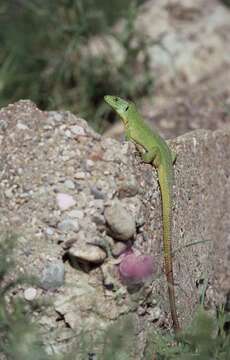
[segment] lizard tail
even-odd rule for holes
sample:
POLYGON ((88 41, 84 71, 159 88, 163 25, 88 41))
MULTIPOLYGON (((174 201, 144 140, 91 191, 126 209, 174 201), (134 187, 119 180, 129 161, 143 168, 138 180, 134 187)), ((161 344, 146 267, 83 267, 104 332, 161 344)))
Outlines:
POLYGON ((165 270, 168 286, 168 291, 170 306, 171 315, 173 323, 173 327, 176 333, 180 330, 180 327, 176 309, 175 295, 174 288, 174 281, 172 259, 171 231, 172 223, 172 195, 171 197, 172 189, 172 181, 166 177, 164 169, 160 167, 158 170, 159 180, 161 191, 162 202, 163 224, 163 250, 164 254, 165 270))

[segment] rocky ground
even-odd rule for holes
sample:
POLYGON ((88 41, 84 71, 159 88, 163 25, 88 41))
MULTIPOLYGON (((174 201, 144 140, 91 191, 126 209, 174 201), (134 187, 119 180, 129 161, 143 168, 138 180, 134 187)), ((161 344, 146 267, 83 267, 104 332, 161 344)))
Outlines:
MULTIPOLYGON (((1 213, 0 222, 2 231, 10 230, 17 234, 16 254, 18 275, 25 272, 34 275, 39 279, 36 287, 21 286, 14 292, 14 296, 20 295, 29 302, 48 299, 53 301, 48 310, 36 312, 32 315, 46 334, 47 348, 52 347, 56 352, 66 350, 72 343, 73 336, 80 335, 82 329, 98 336, 112 323, 131 314, 135 317, 136 335, 140 339, 138 353, 143 351, 148 331, 156 327, 171 328, 165 278, 163 269, 161 203, 156 174, 151 165, 141 163, 133 145, 102 137, 91 130, 84 121, 67 112, 41 112, 30 101, 21 101, 1 110, 0 115, 1 135, 0 139, 1 167, 1 213), (130 256, 135 256, 140 265, 147 261, 150 265, 139 274, 128 274, 124 267, 130 256)), ((199 301, 200 294, 207 285, 205 302, 208 308, 214 309, 215 304, 225 303, 229 287, 229 273, 227 264, 229 233, 229 173, 230 129, 213 131, 197 130, 179 137, 169 144, 178 153, 175 168, 174 202, 173 211, 173 243, 177 306, 181 323, 184 327, 191 319, 199 301)))

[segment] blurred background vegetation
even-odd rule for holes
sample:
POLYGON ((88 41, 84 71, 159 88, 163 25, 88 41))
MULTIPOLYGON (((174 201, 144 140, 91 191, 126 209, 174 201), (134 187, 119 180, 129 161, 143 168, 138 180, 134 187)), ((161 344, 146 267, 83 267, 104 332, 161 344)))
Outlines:
POLYGON ((1 0, 0 5, 0 22, 1 26, 0 37, 1 46, 0 59, 0 106, 6 106, 8 103, 27 98, 33 100, 42 110, 69 110, 87 119, 96 130, 103 131, 108 123, 114 120, 113 115, 103 101, 103 96, 108 93, 115 94, 134 100, 138 99, 152 91, 153 86, 152 75, 150 77, 148 49, 149 40, 135 30, 134 24, 141 4, 145 0, 118 0, 114 1, 100 0, 51 0, 47 1, 39 0, 1 0))

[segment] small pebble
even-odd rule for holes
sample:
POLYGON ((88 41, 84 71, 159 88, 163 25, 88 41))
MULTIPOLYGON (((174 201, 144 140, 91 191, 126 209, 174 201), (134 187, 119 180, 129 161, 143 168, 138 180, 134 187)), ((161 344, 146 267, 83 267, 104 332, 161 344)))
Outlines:
POLYGON ((126 251, 127 247, 126 243, 118 241, 117 242, 116 241, 112 247, 112 254, 114 257, 118 257, 126 251))
POLYGON ((30 288, 25 289, 24 294, 24 298, 29 301, 30 301, 34 300, 37 294, 37 290, 34 288, 30 287, 30 288))
POLYGON ((29 129, 28 126, 22 123, 17 123, 16 127, 20 130, 28 130, 29 129))
POLYGON ((138 185, 134 176, 129 176, 131 177, 120 182, 118 192, 119 194, 119 198, 133 197, 134 196, 138 193, 138 185))
POLYGON ((109 227, 112 232, 113 237, 117 239, 122 241, 126 241, 133 237, 135 235, 136 231, 136 226, 134 217, 124 208, 120 202, 116 201, 112 204, 112 205, 106 208, 104 214, 106 220, 109 227))
MULTIPOLYGON (((106 252, 97 246, 89 244, 78 244, 78 242, 76 242, 69 250, 69 254, 71 259, 73 260, 77 260, 86 261, 90 263, 97 264, 103 263, 106 257, 106 252)), ((72 262, 75 263, 75 261, 72 262)))
POLYGON ((74 176, 76 179, 82 180, 86 178, 86 173, 81 171, 77 172, 76 172, 74 176))
POLYGON ((96 225, 101 226, 103 225, 104 227, 105 223, 105 219, 103 215, 99 214, 95 213, 97 214, 95 214, 92 216, 92 220, 96 225))
POLYGON ((48 236, 52 236, 54 234, 54 230, 50 227, 49 226, 46 230, 45 229, 46 233, 48 236))
POLYGON ((116 267, 113 264, 105 263, 103 264, 102 264, 101 268, 103 276, 103 285, 109 290, 113 290, 116 286, 120 286, 119 285, 118 283, 119 279, 117 275, 116 267))
POLYGON ((78 232, 80 228, 79 223, 77 219, 71 219, 67 218, 65 219, 59 223, 58 224, 58 229, 63 232, 65 232, 67 233, 71 231, 78 232))
POLYGON ((72 136, 71 132, 68 130, 65 131, 65 136, 69 138, 73 137, 72 136))
POLYGON ((157 306, 153 308, 152 308, 150 312, 150 319, 151 321, 155 321, 159 319, 161 315, 161 309, 157 306))
POLYGON ((93 167, 95 163, 93 160, 89 159, 87 159, 86 162, 86 166, 89 168, 93 167))
POLYGON ((71 132, 76 135, 79 136, 85 136, 86 134, 84 128, 83 128, 79 126, 76 125, 71 127, 71 132))
POLYGON ((58 193, 56 197, 58 205, 61 210, 66 210, 75 205, 76 203, 76 202, 71 195, 64 193, 58 193))
POLYGON ((76 189, 75 188, 75 185, 73 181, 71 180, 67 180, 64 182, 64 186, 69 189, 72 190, 76 189))
POLYGON ((93 208, 97 210, 102 213, 104 210, 104 201, 101 199, 96 199, 94 200, 93 200, 88 203, 88 207, 91 208, 93 208))
POLYGON ((59 287, 63 285, 64 283, 64 276, 65 270, 64 265, 62 261, 56 261, 52 262, 48 262, 45 266, 42 272, 41 279, 40 284, 41 282, 41 287, 47 290, 50 289, 54 289, 59 287))
POLYGON ((63 122, 63 113, 59 113, 55 111, 49 111, 49 117, 53 118, 51 119, 57 122, 63 122))
POLYGON ((12 190, 13 189, 8 189, 6 190, 5 191, 5 196, 10 199, 10 197, 11 199, 13 195, 12 190))
POLYGON ((105 194, 102 190, 97 188, 96 186, 92 186, 91 189, 91 193, 95 198, 96 199, 105 199, 106 195, 105 194))
POLYGON ((73 210, 69 212, 68 211, 68 216, 71 218, 83 219, 84 217, 84 212, 80 210, 76 209, 77 210, 73 210))
POLYGON ((0 120, 0 130, 4 130, 2 131, 6 130, 8 125, 6 121, 4 120, 0 120))

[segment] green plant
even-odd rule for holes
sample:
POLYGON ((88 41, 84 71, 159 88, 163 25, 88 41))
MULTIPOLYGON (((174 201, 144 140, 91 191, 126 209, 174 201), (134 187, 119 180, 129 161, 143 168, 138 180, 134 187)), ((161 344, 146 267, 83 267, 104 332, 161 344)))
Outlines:
POLYGON ((0 355, 4 355, 6 359, 13 360, 39 360, 52 359, 46 353, 43 346, 35 325, 30 320, 30 311, 26 308, 26 304, 19 298, 9 297, 9 292, 18 285, 22 283, 33 283, 34 279, 24 276, 17 277, 16 279, 11 280, 12 273, 15 265, 13 257, 13 253, 17 237, 14 235, 8 233, 0 236, 0 355))
POLYGON ((150 73, 148 51, 148 41, 134 29, 134 24, 138 9, 135 1, 127 0, 113 2, 113 6, 106 0, 53 0, 46 2, 39 0, 24 0, 12 2, 4 0, 0 5, 0 18, 1 26, 0 39, 2 46, 0 57, 0 105, 4 105, 22 98, 29 98, 43 109, 66 109, 85 117, 99 130, 103 130, 107 119, 112 120, 112 115, 108 115, 108 111, 103 102, 103 96, 107 93, 117 93, 124 97, 135 99, 148 93, 152 86, 152 77, 150 73), (92 54, 89 50, 85 56, 84 50, 89 48, 90 42, 95 42, 95 35, 104 37, 108 35, 117 42, 124 53, 124 57, 121 63, 117 64, 112 58, 110 54, 102 53, 92 54), (119 33, 114 31, 112 25, 122 18, 124 19, 123 30, 119 33), (143 59, 139 61, 140 54, 143 59))
POLYGON ((154 351, 156 360, 171 360, 175 359, 180 360, 194 360, 192 359, 201 360, 225 360, 229 359, 230 349, 230 334, 226 332, 225 327, 228 322, 229 324, 229 318, 223 309, 219 309, 218 316, 211 315, 201 307, 198 310, 190 326, 179 334, 176 339, 168 334, 162 334, 156 333, 152 336, 146 349, 146 359, 151 359, 151 355, 154 351))

